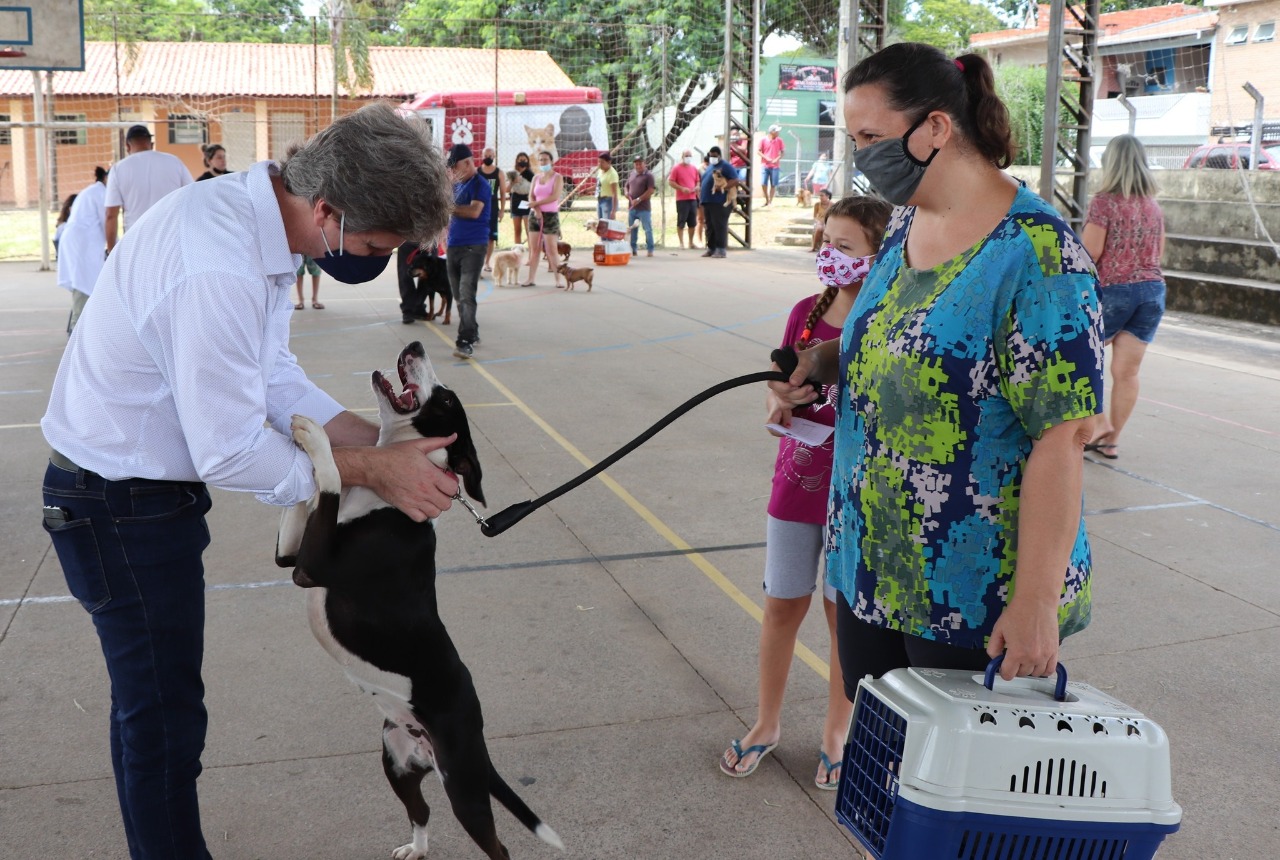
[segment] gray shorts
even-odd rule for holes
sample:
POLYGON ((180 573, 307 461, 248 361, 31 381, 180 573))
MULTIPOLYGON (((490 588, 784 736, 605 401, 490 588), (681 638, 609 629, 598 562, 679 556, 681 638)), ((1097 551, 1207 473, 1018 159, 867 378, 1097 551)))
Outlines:
POLYGON ((766 595, 777 599, 795 599, 812 595, 820 578, 823 579, 823 595, 834 603, 837 591, 825 582, 824 525, 780 520, 768 515, 767 520, 765 576, 763 586, 766 595))

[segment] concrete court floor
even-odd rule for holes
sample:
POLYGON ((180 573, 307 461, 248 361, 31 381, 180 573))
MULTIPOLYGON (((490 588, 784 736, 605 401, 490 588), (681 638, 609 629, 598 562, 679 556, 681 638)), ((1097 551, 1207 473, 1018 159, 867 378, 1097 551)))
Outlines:
MULTIPOLYGON (((803 629, 784 713, 783 743, 750 780, 728 780, 716 770, 717 755, 753 720, 764 510, 776 444, 763 430, 759 387, 724 394, 694 411, 612 469, 496 538, 485 538, 460 506, 439 521, 440 606, 480 689, 494 763, 525 799, 564 839, 570 856, 588 858, 854 857, 851 839, 833 822, 833 796, 812 787, 825 689, 827 635, 816 605, 803 629)), ((1182 831, 1164 841, 1164 860, 1273 858, 1280 843, 1274 810, 1280 732, 1275 716, 1280 687, 1280 590, 1272 564, 1280 548, 1280 333, 1171 314, 1144 367, 1144 389, 1118 461, 1086 463, 1088 518, 1096 560, 1096 618, 1063 649, 1072 677, 1102 688, 1161 723, 1171 738, 1175 798, 1186 808, 1182 831)), ((492 512, 549 490, 610 453, 690 395, 718 381, 762 368, 794 300, 816 289, 807 254, 768 249, 714 261, 668 250, 623 268, 599 269, 593 293, 554 291, 545 272, 537 289, 495 289, 482 281, 478 361, 463 364, 450 357, 452 327, 400 324, 391 272, 362 287, 323 282, 324 311, 297 312, 292 344, 304 368, 349 407, 370 409, 369 370, 390 367, 403 343, 418 338, 470 410, 492 512)), ((402 809, 385 784, 378 759, 380 718, 310 637, 299 593, 271 560, 277 514, 245 496, 216 491, 208 564, 207 681, 211 725, 200 786, 206 833, 216 858, 383 858, 409 836, 402 809)), ((0 858, 125 857, 107 751, 108 686, 90 621, 68 595, 38 513, 46 447, 38 427, 65 338, 68 296, 31 263, 0 265, 0 627, 0 858)), ((428 787, 435 859, 477 857, 433 781, 428 787)), ((556 855, 498 810, 499 831, 515 857, 556 855)))

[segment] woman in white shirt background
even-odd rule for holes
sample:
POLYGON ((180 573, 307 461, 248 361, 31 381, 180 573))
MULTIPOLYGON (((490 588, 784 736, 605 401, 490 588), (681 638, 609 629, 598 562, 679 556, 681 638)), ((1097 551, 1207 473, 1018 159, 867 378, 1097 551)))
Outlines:
POLYGON ((72 331, 91 293, 104 263, 106 251, 105 218, 105 187, 108 171, 100 166, 95 168, 95 181, 76 196, 60 238, 57 264, 57 284, 71 292, 72 305, 67 327, 68 335, 72 331))

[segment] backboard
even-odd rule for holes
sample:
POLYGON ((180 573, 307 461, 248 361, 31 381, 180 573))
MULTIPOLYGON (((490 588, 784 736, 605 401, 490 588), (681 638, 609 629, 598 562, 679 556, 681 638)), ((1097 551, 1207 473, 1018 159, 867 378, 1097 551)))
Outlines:
POLYGON ((48 70, 84 70, 84 27, 83 0, 0 0, 0 68, 48 70))

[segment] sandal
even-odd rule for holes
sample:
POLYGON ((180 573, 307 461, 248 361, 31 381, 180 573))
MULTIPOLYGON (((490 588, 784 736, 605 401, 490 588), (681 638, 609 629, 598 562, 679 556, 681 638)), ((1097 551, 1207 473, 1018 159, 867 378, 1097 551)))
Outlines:
POLYGON ((316 301, 312 301, 312 308, 319 310, 325 309, 325 305, 323 303, 316 301))
POLYGON ((816 776, 814 781, 817 788, 824 790, 834 791, 839 787, 840 775, 842 769, 843 761, 834 762, 820 749, 820 767, 826 771, 826 781, 820 779, 821 770, 816 776))
POLYGON ((305 309, 305 303, 299 302, 294 305, 294 310, 301 310, 305 309))
POLYGON ((1110 460, 1114 460, 1118 459, 1118 455, 1115 451, 1117 447, 1115 444, 1105 443, 1089 443, 1084 446, 1085 453, 1095 453, 1104 458, 1110 460))
POLYGON ((757 744, 743 749, 741 745, 741 739, 735 739, 730 743, 737 760, 733 765, 729 764, 726 758, 722 755, 719 763, 720 769, 725 775, 736 778, 744 778, 753 774, 765 756, 778 746, 776 742, 772 744, 757 744), (746 770, 738 771, 736 768, 746 756, 754 754, 757 756, 746 770))
POLYGON ((530 281, 530 282, 517 285, 520 287, 532 287, 536 286, 536 282, 530 281))

